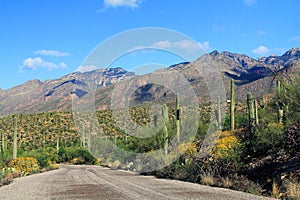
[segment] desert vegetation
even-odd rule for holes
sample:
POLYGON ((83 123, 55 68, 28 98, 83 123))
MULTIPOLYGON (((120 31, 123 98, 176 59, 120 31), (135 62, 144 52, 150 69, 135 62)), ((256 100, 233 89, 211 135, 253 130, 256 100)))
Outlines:
MULTIPOLYGON (((137 138, 127 134, 117 126, 111 110, 97 111, 96 115, 101 132, 97 137, 102 137, 100 146, 104 146, 106 154, 95 158, 89 151, 97 141, 87 130, 81 137, 78 133, 71 112, 42 113, 8 116, 0 118, 1 147, 0 162, 0 176, 1 184, 8 184, 13 178, 51 169, 57 169, 57 163, 88 164, 99 164, 115 168, 139 171, 145 171, 146 164, 137 163, 136 159, 123 152, 143 153, 163 149, 163 155, 156 155, 160 158, 149 157, 149 165, 153 164, 152 159, 161 159, 161 156, 171 156, 176 154, 180 156, 168 166, 149 173, 158 177, 183 180, 212 186, 228 188, 256 194, 288 199, 299 199, 300 173, 299 169, 300 161, 299 157, 300 147, 300 77, 292 78, 288 76, 275 76, 276 90, 273 94, 255 97, 250 92, 243 101, 236 102, 234 94, 234 81, 231 82, 231 96, 229 102, 214 101, 216 103, 199 105, 199 119, 197 132, 195 138, 186 138, 171 150, 168 146, 171 140, 181 141, 181 130, 185 129, 182 125, 181 107, 179 95, 173 102, 165 103, 162 110, 164 120, 161 130, 152 137, 144 138, 137 138), (199 154, 209 126, 213 121, 214 125, 214 132, 220 135, 214 142, 214 148, 204 157, 199 154), (223 124, 221 121, 221 104, 225 106, 228 111, 223 124), (115 151, 106 146, 108 141, 124 151, 115 151), (215 118, 211 120, 211 113, 215 113, 215 118)), ((130 108, 130 114, 133 121, 143 127, 151 123, 155 124, 156 119, 149 118, 149 106, 144 105, 130 108)))

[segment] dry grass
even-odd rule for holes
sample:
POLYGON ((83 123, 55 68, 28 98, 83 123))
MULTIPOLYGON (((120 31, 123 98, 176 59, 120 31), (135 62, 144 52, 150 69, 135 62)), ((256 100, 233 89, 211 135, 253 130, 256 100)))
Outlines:
POLYGON ((215 185, 215 180, 214 175, 210 172, 203 172, 205 173, 201 174, 201 184, 205 185, 209 185, 210 186, 215 185))
POLYGON ((119 169, 121 164, 119 160, 117 160, 112 163, 108 163, 108 167, 112 168, 113 169, 119 169))
POLYGON ((232 180, 228 177, 224 178, 222 178, 222 183, 225 188, 232 188, 233 184, 234 184, 232 180))
POLYGON ((286 184, 287 194, 288 197, 296 200, 300 200, 300 182, 295 180, 292 180, 290 181, 286 184))
POLYGON ((272 197, 277 198, 281 197, 280 196, 280 191, 278 187, 278 184, 274 181, 273 180, 272 189, 272 197))

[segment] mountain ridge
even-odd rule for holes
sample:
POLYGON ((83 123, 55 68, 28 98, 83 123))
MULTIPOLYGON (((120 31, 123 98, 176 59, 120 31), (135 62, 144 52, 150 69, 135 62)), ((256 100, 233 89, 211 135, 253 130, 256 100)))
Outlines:
MULTIPOLYGON (((36 79, 28 81, 22 84, 6 90, 0 90, 0 115, 6 115, 16 113, 44 112, 72 110, 72 98, 80 98, 88 93, 84 88, 87 82, 93 83, 98 88, 96 97, 98 104, 96 109, 108 108, 109 106, 112 88, 114 84, 138 76, 119 67, 116 68, 107 68, 99 69, 87 72, 74 72, 63 76, 57 79, 42 81, 36 79), (73 86, 81 86, 76 89, 75 91, 73 86)), ((232 53, 227 51, 220 52, 216 51, 201 56, 198 60, 200 60, 204 57, 211 59, 222 75, 227 94, 229 90, 230 79, 235 79, 237 98, 243 98, 245 91, 249 91, 259 96, 270 91, 270 85, 274 74, 283 71, 300 74, 300 48, 293 48, 279 56, 275 56, 263 57, 259 59, 255 59, 243 54, 232 53)), ((205 76, 205 71, 197 75, 193 69, 198 67, 197 61, 176 64, 162 70, 162 71, 177 70, 184 74, 187 79, 194 89, 196 94, 202 102, 208 95, 207 89, 199 87, 203 84, 203 76, 205 76)), ((138 91, 141 98, 136 94, 133 95, 133 101, 138 102, 149 101, 155 97, 154 92, 156 92, 161 96, 168 91, 159 86, 152 85, 148 87, 144 87, 138 91), (141 95, 141 93, 146 92, 147 88, 147 95, 141 95)), ((159 70, 152 73, 161 73, 159 70)))

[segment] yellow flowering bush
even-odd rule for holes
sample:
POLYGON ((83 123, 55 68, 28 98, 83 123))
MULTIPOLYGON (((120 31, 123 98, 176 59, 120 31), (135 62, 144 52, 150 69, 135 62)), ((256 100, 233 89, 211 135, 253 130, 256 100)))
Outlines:
POLYGON ((217 139, 216 144, 213 150, 212 155, 216 158, 220 158, 227 157, 229 154, 229 150, 233 148, 234 146, 238 145, 238 141, 236 137, 233 132, 229 131, 223 131, 220 136, 218 140, 217 139))
POLYGON ((194 156, 195 157, 197 154, 197 147, 195 143, 191 142, 184 142, 186 143, 181 143, 169 153, 168 158, 171 160, 178 158, 178 156, 183 155, 184 155, 185 159, 185 163, 191 163, 194 156))
POLYGON ((35 158, 29 157, 20 157, 16 159, 10 161, 8 165, 9 167, 13 168, 23 176, 29 175, 37 172, 40 170, 40 166, 38 162, 35 158))
POLYGON ((78 158, 77 156, 75 159, 74 157, 71 161, 71 163, 76 165, 77 164, 84 164, 85 162, 86 161, 82 158, 80 157, 78 158))

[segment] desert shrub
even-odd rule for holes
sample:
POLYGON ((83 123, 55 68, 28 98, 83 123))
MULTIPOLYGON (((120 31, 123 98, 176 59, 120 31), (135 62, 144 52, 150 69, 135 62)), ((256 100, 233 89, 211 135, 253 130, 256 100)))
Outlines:
POLYGON ((241 155, 242 161, 243 159, 246 163, 247 162, 251 160, 251 158, 258 157, 262 157, 272 152, 276 152, 280 146, 284 138, 284 127, 282 124, 276 123, 261 123, 253 129, 253 132, 250 131, 249 128, 242 129, 238 132, 236 134, 238 140, 240 144, 241 155))
POLYGON ((278 123, 272 123, 268 124, 263 124, 256 127, 255 134, 255 138, 254 147, 255 151, 259 154, 263 154, 270 150, 272 151, 276 151, 278 146, 280 145, 283 140, 284 134, 283 128, 284 128, 282 124, 278 123))
POLYGON ((218 140, 216 141, 216 145, 213 150, 212 155, 216 158, 224 158, 232 155, 234 148, 239 145, 238 141, 236 137, 233 132, 229 131, 223 131, 220 136, 218 140))
POLYGON ((119 169, 121 165, 120 161, 119 160, 115 160, 115 161, 111 163, 110 162, 108 166, 113 169, 119 169))
POLYGON ((59 165, 52 163, 51 162, 47 168, 50 170, 53 170, 61 168, 59 166, 59 165))
POLYGON ((33 150, 29 152, 24 152, 23 156, 33 157, 33 158, 37 159, 41 166, 41 167, 46 168, 52 163, 56 163, 58 160, 58 156, 56 151, 57 150, 51 147, 49 147, 44 150, 43 148, 40 148, 36 150, 33 150))
POLYGON ((7 185, 11 183, 13 178, 8 176, 7 169, 5 168, 1 168, 0 173, 0 187, 4 185, 7 185))
POLYGON ((61 148, 58 153, 58 161, 61 162, 76 162, 76 164, 94 164, 96 161, 96 159, 86 148, 82 147, 68 147, 64 148, 61 148), (76 158, 78 159, 75 159, 76 158), (76 160, 73 160, 74 159, 76 160))
POLYGON ((246 192, 252 194, 258 195, 262 194, 262 186, 257 183, 254 182, 250 180, 245 176, 236 176, 230 181, 232 181, 232 185, 231 189, 235 189, 234 190, 246 192))
POLYGON ((25 176, 31 174, 39 172, 40 166, 38 162, 35 158, 29 157, 20 157, 18 158, 13 160, 9 162, 9 167, 13 168, 18 172, 20 172, 21 176, 25 176))
POLYGON ((80 165, 85 163, 85 160, 82 158, 81 157, 79 158, 75 157, 77 158, 73 158, 71 161, 72 164, 76 165, 80 165))
MULTIPOLYGON (((248 124, 248 117, 246 112, 241 112, 243 113, 236 113, 235 118, 235 128, 242 128, 247 126, 248 124)), ((230 115, 226 115, 224 121, 223 130, 230 130, 230 115)))
POLYGON ((300 149, 300 121, 294 123, 288 126, 285 132, 283 140, 283 145, 285 150, 290 153, 293 154, 299 155, 300 149))

